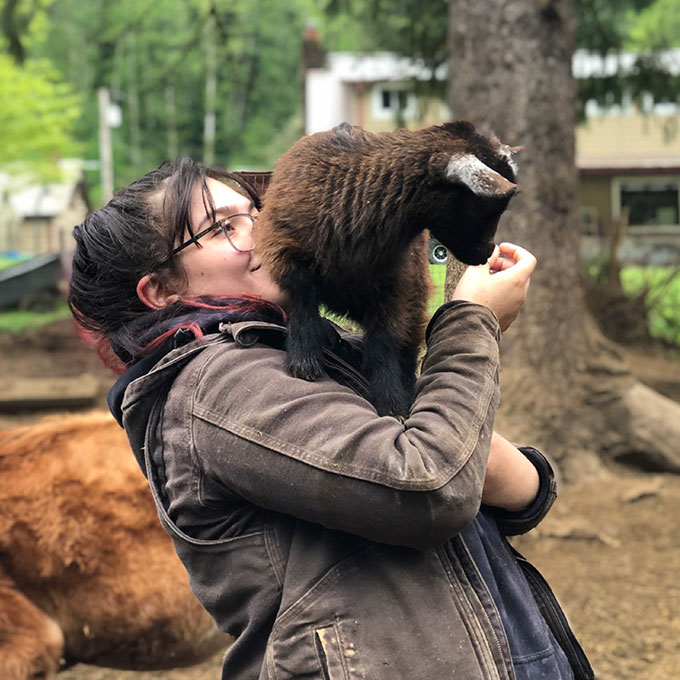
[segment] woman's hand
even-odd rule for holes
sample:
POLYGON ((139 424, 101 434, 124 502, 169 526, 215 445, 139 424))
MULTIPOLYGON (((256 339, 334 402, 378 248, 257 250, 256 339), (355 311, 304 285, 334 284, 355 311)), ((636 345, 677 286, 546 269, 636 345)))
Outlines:
POLYGON ((536 497, 539 487, 539 476, 535 467, 523 453, 508 441, 498 434, 493 432, 482 495, 482 500, 484 504, 502 508, 513 512, 521 510, 529 505, 536 497))
POLYGON ((528 251, 516 245, 503 243, 496 247, 488 262, 482 265, 468 267, 454 290, 453 299, 469 301, 489 307, 496 315, 500 324, 501 331, 505 331, 515 319, 526 298, 531 275, 536 265, 536 258, 528 251))

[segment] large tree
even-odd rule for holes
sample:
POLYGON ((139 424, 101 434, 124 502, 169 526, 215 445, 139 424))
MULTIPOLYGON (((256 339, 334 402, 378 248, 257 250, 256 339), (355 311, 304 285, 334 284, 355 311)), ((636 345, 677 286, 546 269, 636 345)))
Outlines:
POLYGON ((575 477, 598 466, 602 457, 636 460, 648 466, 680 472, 680 407, 637 382, 628 369, 618 348, 600 335, 586 309, 580 278, 579 241, 577 213, 577 174, 574 161, 576 102, 576 86, 570 70, 576 31, 573 0, 485 0, 471 4, 465 0, 449 0, 449 101, 455 117, 470 119, 494 131, 505 143, 524 146, 518 157, 521 191, 502 220, 499 237, 525 246, 536 254, 539 264, 533 278, 529 301, 516 323, 504 337, 500 425, 516 439, 533 439, 560 460, 567 476, 575 477))

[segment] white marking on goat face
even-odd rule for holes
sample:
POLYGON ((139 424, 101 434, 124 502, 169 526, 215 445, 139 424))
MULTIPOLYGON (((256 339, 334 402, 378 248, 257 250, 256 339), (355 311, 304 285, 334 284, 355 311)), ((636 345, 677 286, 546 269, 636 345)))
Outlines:
POLYGON ((477 196, 504 196, 513 192, 517 186, 511 182, 485 164, 473 154, 459 154, 453 154, 445 170, 446 177, 453 182, 465 184, 477 196))
POLYGON ((514 149, 504 144, 500 144, 498 150, 498 154, 505 159, 508 164, 512 170, 515 176, 516 176, 518 172, 518 168, 516 163, 513 158, 513 154, 519 149, 514 149))

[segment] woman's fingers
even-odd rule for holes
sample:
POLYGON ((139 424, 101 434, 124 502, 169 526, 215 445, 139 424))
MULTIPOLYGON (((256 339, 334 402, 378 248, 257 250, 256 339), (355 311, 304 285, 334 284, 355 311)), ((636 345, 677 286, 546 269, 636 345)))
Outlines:
MULTIPOLYGON (((509 260, 511 266, 518 266, 522 269, 526 269, 530 273, 535 269, 536 263, 536 259, 534 255, 524 248, 515 244, 505 242, 500 244, 498 247, 502 259, 509 260)), ((509 268, 507 266, 503 268, 509 268)))
POLYGON ((492 273, 504 272, 513 269, 510 277, 523 277, 528 278, 534 270, 536 265, 536 258, 527 250, 514 244, 507 243, 503 243, 497 246, 499 255, 492 261, 490 257, 490 269, 492 273))
POLYGON ((491 272, 497 272, 503 271, 515 265, 515 261, 505 256, 501 255, 499 250, 499 255, 493 262, 489 261, 491 272))
POLYGON ((495 245, 492 253, 489 257, 486 263, 486 267, 487 265, 491 271, 497 271, 498 262, 501 258, 501 253, 499 245, 495 245))

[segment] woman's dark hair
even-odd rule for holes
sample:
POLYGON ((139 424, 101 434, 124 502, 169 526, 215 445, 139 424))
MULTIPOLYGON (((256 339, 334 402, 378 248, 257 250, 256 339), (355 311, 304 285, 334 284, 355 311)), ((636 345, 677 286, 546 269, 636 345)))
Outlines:
MULTIPOLYGON (((83 334, 94 340, 104 361, 109 344, 125 364, 144 354, 148 334, 144 345, 140 345, 139 330, 141 317, 154 313, 138 299, 136 290, 139 280, 146 274, 153 273, 162 285, 175 284, 186 285, 186 279, 180 264, 171 255, 176 244, 184 240, 186 232, 194 234, 190 219, 192 193, 197 185, 201 187, 206 212, 214 217, 215 208, 206 180, 212 178, 228 183, 236 190, 251 198, 256 208, 261 208, 260 197, 251 185, 238 175, 218 168, 207 168, 188 157, 167 162, 115 194, 107 205, 91 213, 73 232, 76 244, 73 260, 68 302, 72 313, 83 334)), ((168 307, 161 315, 166 318, 174 311, 168 307)), ((186 309, 186 299, 181 305, 186 309)))

